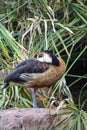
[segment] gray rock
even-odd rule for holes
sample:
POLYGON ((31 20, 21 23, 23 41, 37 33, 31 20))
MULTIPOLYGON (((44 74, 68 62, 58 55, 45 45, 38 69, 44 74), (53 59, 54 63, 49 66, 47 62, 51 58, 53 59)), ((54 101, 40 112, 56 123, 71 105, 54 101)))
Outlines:
POLYGON ((31 108, 23 109, 16 108, 12 109, 2 110, 0 112, 0 130, 39 130, 46 129, 48 130, 52 124, 54 118, 55 117, 50 114, 50 113, 52 110, 44 108, 37 108, 35 109, 31 108))

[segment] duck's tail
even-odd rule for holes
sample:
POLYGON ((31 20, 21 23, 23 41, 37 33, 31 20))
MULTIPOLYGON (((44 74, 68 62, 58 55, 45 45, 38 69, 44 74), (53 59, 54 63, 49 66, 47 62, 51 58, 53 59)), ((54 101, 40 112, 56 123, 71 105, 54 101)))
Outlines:
POLYGON ((3 86, 2 84, 1 91, 9 86, 9 83, 5 83, 3 86))

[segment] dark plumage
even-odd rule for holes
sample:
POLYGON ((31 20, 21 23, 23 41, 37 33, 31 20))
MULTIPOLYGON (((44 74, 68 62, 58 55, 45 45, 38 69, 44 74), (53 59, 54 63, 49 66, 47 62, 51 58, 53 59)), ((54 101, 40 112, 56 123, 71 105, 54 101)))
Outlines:
MULTIPOLYGON (((34 88, 36 90, 38 88, 43 87, 47 87, 53 85, 58 81, 56 80, 59 80, 65 71, 66 68, 65 63, 62 59, 63 58, 57 58, 51 51, 47 50, 46 50, 44 51, 43 51, 36 56, 36 58, 32 58, 24 61, 17 66, 14 70, 14 71, 9 74, 5 79, 5 84, 3 88, 4 88, 10 85, 17 85, 26 87, 30 88, 34 88)), ((36 107, 35 104, 34 106, 36 107)))
POLYGON ((38 61, 35 59, 28 59, 30 60, 26 60, 21 63, 15 68, 13 72, 12 72, 5 78, 5 82, 9 82, 10 81, 20 83, 21 82, 25 82, 25 80, 20 77, 22 73, 23 74, 30 73, 31 76, 31 73, 42 73, 48 69, 49 67, 46 63, 42 64, 44 63, 38 61))

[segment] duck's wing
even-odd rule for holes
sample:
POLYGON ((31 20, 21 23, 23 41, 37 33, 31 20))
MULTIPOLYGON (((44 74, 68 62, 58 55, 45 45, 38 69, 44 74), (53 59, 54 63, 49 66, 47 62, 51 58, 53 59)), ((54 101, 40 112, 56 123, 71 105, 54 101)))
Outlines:
POLYGON ((25 60, 21 62, 21 63, 17 65, 15 69, 16 69, 27 64, 28 63, 32 62, 36 59, 35 58, 32 58, 25 60))
POLYGON ((22 61, 20 64, 19 63, 15 69, 19 68, 20 67, 25 65, 27 61, 28 60, 26 60, 22 61))
POLYGON ((13 72, 12 72, 8 75, 7 76, 5 79, 5 82, 11 82, 9 81, 16 82, 18 83, 19 82, 26 82, 27 78, 29 81, 30 78, 34 76, 34 77, 37 76, 38 76, 42 73, 49 69, 49 65, 38 61, 35 59, 29 59, 31 60, 26 60, 21 63, 15 68, 13 72))
POLYGON ((42 73, 22 73, 21 75, 20 73, 20 77, 23 81, 27 81, 32 80, 38 78, 42 76, 42 73))

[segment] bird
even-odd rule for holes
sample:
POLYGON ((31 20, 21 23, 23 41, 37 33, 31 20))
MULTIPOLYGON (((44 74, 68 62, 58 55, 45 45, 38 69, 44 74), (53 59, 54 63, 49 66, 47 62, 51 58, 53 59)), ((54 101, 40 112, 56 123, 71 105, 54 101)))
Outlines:
POLYGON ((64 61, 60 56, 58 57, 50 50, 44 50, 40 52, 41 53, 36 54, 34 58, 31 58, 24 60, 18 65, 17 66, 11 73, 6 76, 4 80, 4 84, 2 88, 2 91, 5 87, 6 88, 10 86, 21 86, 27 88, 33 88, 32 96, 33 100, 33 108, 37 108, 36 91, 38 88, 49 87, 53 85, 61 78, 64 73, 66 69, 66 66, 64 61))

